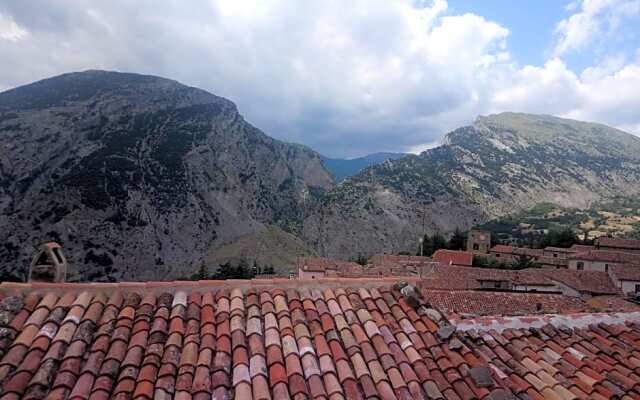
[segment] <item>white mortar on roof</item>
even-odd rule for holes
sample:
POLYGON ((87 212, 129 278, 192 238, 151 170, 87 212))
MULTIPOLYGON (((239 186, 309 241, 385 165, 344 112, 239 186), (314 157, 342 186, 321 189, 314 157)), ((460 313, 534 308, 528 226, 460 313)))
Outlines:
POLYGON ((568 314, 551 314, 531 316, 509 317, 484 317, 466 320, 452 320, 451 323, 456 327, 458 331, 465 331, 474 330, 482 332, 493 330, 501 332, 507 329, 517 329, 540 328, 550 323, 553 327, 583 328, 593 324, 603 323, 612 325, 630 322, 640 323, 640 311, 634 312, 604 313, 568 314))

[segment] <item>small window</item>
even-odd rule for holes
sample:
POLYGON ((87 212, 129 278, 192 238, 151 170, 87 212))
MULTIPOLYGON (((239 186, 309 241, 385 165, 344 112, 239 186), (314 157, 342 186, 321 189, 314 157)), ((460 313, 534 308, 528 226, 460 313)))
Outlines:
POLYGON ((494 282, 494 287, 497 288, 501 288, 501 282, 494 282))
POLYGON ((496 254, 496 258, 499 258, 500 256, 500 254, 496 254))
POLYGON ((473 249, 475 250, 479 250, 479 244, 475 243, 473 245, 473 249))
POLYGON ((605 264, 605 272, 608 272, 609 270, 609 264, 605 264))
POLYGON ((640 293, 640 284, 636 284, 635 287, 635 292, 636 294, 640 293))
POLYGON ((556 258, 558 257, 558 254, 557 253, 553 253, 553 257, 556 258))
POLYGON ((578 262, 577 265, 577 270, 584 270, 584 263, 582 262, 578 262))

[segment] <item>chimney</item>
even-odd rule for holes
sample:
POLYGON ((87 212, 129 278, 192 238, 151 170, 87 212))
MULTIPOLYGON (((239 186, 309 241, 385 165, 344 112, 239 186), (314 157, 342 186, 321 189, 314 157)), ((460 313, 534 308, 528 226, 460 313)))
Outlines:
POLYGON ((61 246, 55 242, 47 242, 42 244, 32 260, 29 270, 28 282, 65 282, 67 273, 67 261, 63 254, 61 246))

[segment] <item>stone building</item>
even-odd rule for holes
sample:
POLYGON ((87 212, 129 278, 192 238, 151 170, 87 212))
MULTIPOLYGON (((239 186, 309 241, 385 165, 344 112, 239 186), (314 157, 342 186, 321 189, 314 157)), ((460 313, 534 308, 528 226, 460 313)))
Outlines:
POLYGON ((488 254, 491 247, 491 233, 487 231, 475 230, 471 230, 468 235, 467 242, 467 251, 475 253, 488 254))

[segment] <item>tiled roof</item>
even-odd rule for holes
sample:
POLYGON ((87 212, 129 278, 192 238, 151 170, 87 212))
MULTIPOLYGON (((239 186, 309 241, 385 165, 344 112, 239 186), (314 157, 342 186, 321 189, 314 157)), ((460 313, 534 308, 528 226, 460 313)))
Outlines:
POLYGON ((595 246, 590 245, 586 245, 574 244, 569 248, 575 252, 584 252, 588 251, 596 249, 595 248, 595 246))
POLYGON ((616 288, 607 272, 593 271, 558 270, 546 270, 545 272, 550 279, 560 282, 572 288, 581 292, 586 292, 594 294, 619 294, 620 290, 616 288))
POLYGON ((471 291, 461 290, 442 290, 424 289, 422 292, 428 302, 433 306, 450 316, 455 315, 516 315, 546 313, 562 313, 591 311, 592 307, 578 298, 556 294, 528 293, 471 291))
POLYGON ((421 277, 425 278, 420 282, 421 288, 456 290, 472 290, 481 288, 480 280, 508 281, 517 285, 551 285, 555 282, 559 282, 579 291, 594 294, 619 294, 619 289, 615 287, 608 273, 595 271, 582 271, 559 269, 547 269, 533 268, 516 271, 484 268, 441 266, 432 268, 428 271, 425 271, 421 277))
POLYGON ((429 271, 425 271, 422 275, 423 279, 420 283, 423 288, 458 290, 469 289, 481 289, 480 281, 509 281, 515 284, 528 285, 553 285, 552 280, 547 276, 547 272, 541 269, 528 269, 516 271, 508 270, 485 268, 445 266, 431 268, 429 271))
POLYGON ((298 257, 297 262, 297 267, 307 271, 324 272, 328 270, 335 270, 341 268, 347 269, 356 267, 357 268, 359 264, 352 262, 345 261, 332 259, 323 257, 298 257))
POLYGON ((640 304, 633 303, 620 296, 610 295, 604 295, 602 296, 595 296, 588 299, 586 301, 591 307, 598 311, 614 312, 615 311, 621 312, 628 311, 640 311, 640 304))
POLYGON ((624 252, 601 250, 592 250, 587 252, 573 254, 568 257, 571 259, 589 261, 593 261, 617 263, 636 263, 640 264, 640 254, 628 253, 624 252))
POLYGON ((568 263, 566 258, 560 258, 545 256, 541 256, 536 259, 536 263, 543 265, 562 266, 566 266, 568 263))
POLYGON ((514 248, 514 254, 521 255, 525 255, 533 257, 540 257, 544 254, 542 249, 536 249, 521 247, 516 247, 518 248, 514 248))
POLYGON ((609 247, 629 249, 640 249, 640 240, 629 239, 613 238, 605 237, 601 237, 596 240, 596 247, 609 247))
POLYGON ((566 248, 549 246, 542 249, 545 251, 563 253, 571 253, 575 251, 570 248, 566 248))
POLYGON ((437 266, 423 273, 423 279, 420 283, 421 287, 435 289, 460 290, 473 289, 477 289, 481 287, 479 279, 505 280, 510 276, 509 271, 496 269, 468 267, 446 266, 437 266))
POLYGON ((536 258, 543 256, 543 249, 535 249, 523 247, 516 247, 508 245, 502 245, 498 244, 491 248, 490 251, 504 254, 523 255, 536 258))
POLYGON ((512 254, 514 250, 514 246, 498 244, 498 245, 493 246, 490 250, 490 252, 494 252, 508 254, 512 254))
MULTIPOLYGON (((339 281, 322 279, 314 281, 271 280, 271 285, 252 287, 257 281, 83 285, 2 285, 1 290, 7 296, 1 301, 0 380, 2 399, 245 399, 436 399, 536 399, 604 399, 619 396, 640 397, 640 328, 637 323, 640 313, 620 314, 610 318, 586 317, 591 324, 558 327, 553 318, 531 319, 530 327, 482 330, 483 324, 452 327, 435 312, 419 304, 411 306, 404 294, 388 286, 388 280, 342 279, 344 287, 334 287, 339 281)), ((528 323, 522 316, 514 326, 528 323)), ((561 320, 571 322, 570 316, 561 320)))
POLYGON ((615 265, 612 267, 612 271, 616 279, 620 280, 633 281, 640 281, 640 265, 615 265))
POLYGON ((378 254, 373 256, 369 259, 369 263, 378 266, 394 266, 419 265, 431 262, 431 258, 419 256, 401 255, 390 255, 378 254))
POLYGON ((473 264, 473 253, 465 251, 439 249, 434 253, 433 257, 433 261, 435 261, 445 265, 472 266, 473 264))

